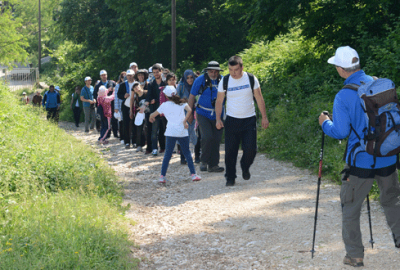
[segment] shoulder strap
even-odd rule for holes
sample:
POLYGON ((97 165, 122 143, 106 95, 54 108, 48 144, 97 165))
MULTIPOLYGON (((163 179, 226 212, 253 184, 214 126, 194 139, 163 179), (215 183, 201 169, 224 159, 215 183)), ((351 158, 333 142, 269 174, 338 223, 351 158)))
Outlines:
POLYGON ((253 93, 254 96, 254 89, 255 79, 253 74, 251 73, 249 73, 247 72, 249 78, 251 89, 253 93))
POLYGON ((228 87, 228 83, 230 75, 231 74, 227 74, 227 75, 223 77, 223 89, 226 93, 228 87))
POLYGON ((348 84, 343 86, 342 89, 352 89, 350 90, 358 91, 358 88, 361 86, 353 83, 352 84, 348 84))

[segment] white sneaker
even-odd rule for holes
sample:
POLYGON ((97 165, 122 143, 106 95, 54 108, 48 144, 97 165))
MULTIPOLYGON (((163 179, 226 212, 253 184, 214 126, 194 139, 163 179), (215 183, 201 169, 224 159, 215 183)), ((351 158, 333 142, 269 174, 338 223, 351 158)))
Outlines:
POLYGON ((136 148, 138 146, 135 144, 133 144, 133 148, 136 148))
POLYGON ((167 180, 165 176, 161 175, 159 179, 159 183, 162 183, 163 184, 167 182, 167 180))
POLYGON ((158 150, 156 149, 155 148, 152 152, 153 157, 154 156, 157 156, 158 154, 158 150))
POLYGON ((201 179, 201 177, 200 176, 196 174, 192 174, 191 177, 192 177, 192 181, 200 181, 201 179))
POLYGON ((140 146, 138 146, 136 150, 136 152, 142 152, 142 147, 140 146))
POLYGON ((121 144, 124 145, 125 144, 124 140, 121 140, 121 144))

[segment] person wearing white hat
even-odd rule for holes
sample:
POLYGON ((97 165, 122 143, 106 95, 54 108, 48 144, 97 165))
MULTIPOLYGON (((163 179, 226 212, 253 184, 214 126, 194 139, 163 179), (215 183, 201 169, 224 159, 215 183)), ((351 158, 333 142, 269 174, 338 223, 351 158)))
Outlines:
POLYGON ((131 62, 129 68, 132 69, 136 74, 138 70, 138 66, 136 62, 132 62, 132 64, 131 62))
POLYGON ((324 133, 333 138, 338 139, 348 138, 346 153, 346 164, 343 171, 340 197, 342 208, 342 234, 346 252, 343 263, 356 267, 363 266, 364 250, 360 228, 360 213, 363 202, 369 193, 375 179, 380 190, 380 201, 385 213, 388 224, 392 231, 396 247, 400 249, 400 189, 396 167, 396 156, 378 157, 374 161, 374 156, 362 151, 356 157, 353 150, 359 143, 359 136, 363 136, 366 127, 363 108, 359 97, 356 91, 349 88, 351 84, 360 85, 372 81, 373 77, 366 75, 360 66, 360 59, 357 51, 348 46, 338 47, 334 56, 328 59, 328 63, 333 65, 341 78, 345 79, 343 88, 336 94, 333 106, 332 120, 322 112, 319 117, 319 121, 324 133), (370 167, 375 163, 374 168, 370 167))
POLYGON ((165 133, 166 141, 166 149, 163 160, 159 182, 163 184, 167 182, 166 175, 170 159, 177 140, 179 143, 182 151, 186 159, 191 175, 192 182, 201 180, 201 177, 197 175, 189 148, 188 119, 190 116, 192 111, 188 105, 186 99, 181 99, 177 93, 175 87, 169 85, 164 88, 163 93, 167 97, 167 101, 160 105, 155 112, 150 115, 150 121, 153 123, 158 115, 164 114, 168 121, 165 133), (185 116, 185 110, 187 113, 185 116))
MULTIPOLYGON (((114 89, 116 85, 115 81, 111 80, 108 80, 108 75, 106 70, 101 70, 100 72, 100 76, 101 80, 95 85, 93 93, 93 97, 96 101, 98 97, 98 91, 101 86, 105 86, 108 91, 108 96, 110 96, 114 93, 114 89)), ((118 123, 116 119, 112 116, 111 121, 111 128, 114 135, 114 137, 118 137, 118 123)), ((101 121, 97 119, 96 120, 96 130, 100 132, 101 121)), ((111 104, 113 111, 114 109, 114 99, 111 104)), ((110 137, 110 133, 108 133, 107 137, 110 137)))
POLYGON ((144 142, 142 139, 142 135, 144 124, 143 122, 144 118, 140 121, 135 119, 141 117, 140 118, 144 117, 144 109, 140 109, 140 103, 141 101, 145 102, 146 95, 145 95, 143 87, 142 87, 138 81, 135 81, 132 88, 130 100, 130 118, 135 120, 135 125, 132 125, 132 132, 133 136, 134 136, 132 140, 137 146, 136 152, 141 152, 144 144, 144 142))
POLYGON ((135 73, 132 69, 128 69, 126 73, 126 75, 127 81, 124 82, 119 85, 117 96, 121 101, 122 99, 121 107, 123 122, 123 128, 124 136, 123 136, 125 144, 125 149, 129 149, 132 143, 133 146, 131 133, 132 131, 132 127, 131 129, 132 122, 130 116, 130 98, 132 89, 134 82, 134 77, 135 73))
POLYGON ((95 108, 96 100, 93 98, 93 94, 94 90, 92 85, 91 84, 92 80, 91 77, 85 77, 84 82, 85 80, 85 86, 81 89, 81 93, 80 98, 83 103, 83 109, 85 117, 85 132, 89 132, 89 121, 90 123, 90 129, 94 129, 95 119, 96 119, 95 114, 95 108))
POLYGON ((25 105, 29 104, 29 98, 26 93, 27 92, 23 92, 22 95, 23 95, 22 100, 23 104, 25 104, 25 105))

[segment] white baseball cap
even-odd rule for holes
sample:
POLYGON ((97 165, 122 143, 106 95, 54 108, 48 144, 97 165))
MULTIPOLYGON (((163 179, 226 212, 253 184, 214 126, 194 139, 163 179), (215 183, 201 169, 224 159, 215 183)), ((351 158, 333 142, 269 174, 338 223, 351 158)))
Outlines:
POLYGON ((130 63, 129 67, 136 66, 138 66, 136 62, 131 62, 133 63, 130 63))
POLYGON ((55 90, 60 91, 60 87, 59 86, 55 86, 55 90))
POLYGON ((105 70, 101 70, 100 72, 100 76, 104 74, 108 74, 107 73, 105 70))
POLYGON ((166 96, 171 97, 175 95, 176 95, 177 92, 176 91, 175 87, 171 86, 166 86, 163 91, 163 92, 166 96))
POLYGON ((87 82, 85 81, 92 80, 91 77, 87 76, 88 77, 85 77, 84 81, 87 82))
POLYGON ((344 68, 350 68, 355 66, 359 64, 359 56, 356 50, 348 46, 342 46, 337 49, 335 54, 333 57, 329 58, 327 62, 330 64, 344 68), (358 58, 357 62, 353 63, 353 58, 358 58))
POLYGON ((135 73, 132 69, 128 69, 126 73, 127 76, 130 75, 134 76, 135 74, 135 73))

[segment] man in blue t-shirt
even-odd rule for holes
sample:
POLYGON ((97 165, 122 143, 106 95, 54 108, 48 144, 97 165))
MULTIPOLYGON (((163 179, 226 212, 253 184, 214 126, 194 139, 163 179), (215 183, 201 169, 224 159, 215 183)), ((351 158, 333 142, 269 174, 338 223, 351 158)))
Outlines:
POLYGON ((195 96, 200 95, 197 104, 196 115, 200 130, 201 136, 201 155, 200 159, 201 163, 200 168, 201 171, 217 172, 223 172, 225 168, 218 166, 220 157, 219 150, 219 146, 223 131, 216 128, 215 102, 218 94, 218 84, 222 77, 220 74, 221 69, 218 62, 212 61, 208 63, 205 74, 201 75, 194 81, 189 98, 189 106, 194 110, 195 96))
POLYGON ((90 85, 92 81, 91 77, 85 77, 85 85, 81 90, 81 94, 80 98, 83 103, 83 108, 85 116, 85 132, 89 132, 89 120, 90 122, 90 129, 94 129, 95 119, 95 107, 96 101, 93 97, 93 90, 94 92, 93 86, 90 85))
MULTIPOLYGON (((360 228, 360 214, 363 201, 369 193, 374 181, 377 181, 380 192, 380 201, 385 213, 388 224, 392 231, 396 247, 400 249, 400 190, 396 165, 396 156, 382 157, 377 157, 374 163, 374 157, 366 152, 354 153, 353 148, 359 141, 358 136, 363 137, 366 126, 364 119, 364 113, 359 96, 356 91, 345 87, 336 94, 334 102, 332 120, 326 115, 322 113, 319 118, 319 123, 326 134, 334 139, 343 139, 348 137, 346 164, 343 175, 340 196, 342 208, 342 235, 346 251, 344 263, 353 266, 363 266, 364 250, 360 228)), ((354 84, 361 85, 361 83, 373 80, 371 76, 366 75, 360 66, 358 53, 348 46, 338 48, 334 56, 329 59, 328 63, 334 65, 339 75, 345 79, 344 85, 354 84)))
POLYGON ((46 108, 47 114, 47 120, 51 119, 52 120, 58 122, 57 115, 57 111, 59 110, 60 106, 60 96, 55 90, 54 86, 52 84, 49 88, 49 91, 46 92, 42 100, 42 106, 46 108))

